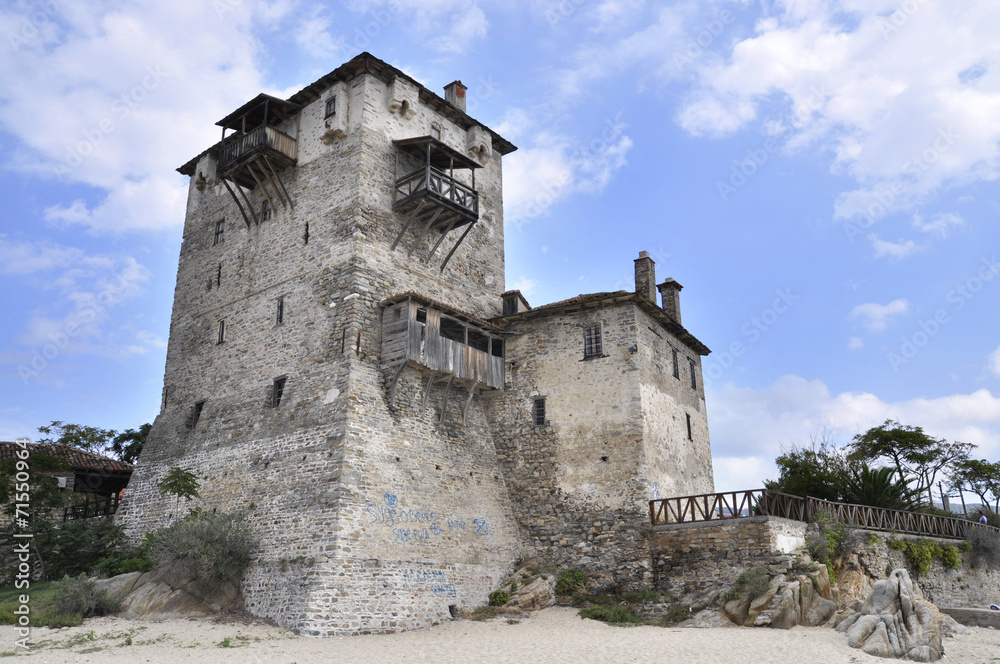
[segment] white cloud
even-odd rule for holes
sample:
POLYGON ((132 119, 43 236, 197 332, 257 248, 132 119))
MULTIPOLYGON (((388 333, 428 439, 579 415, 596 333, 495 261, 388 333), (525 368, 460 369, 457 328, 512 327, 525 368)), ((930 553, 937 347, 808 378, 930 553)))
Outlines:
POLYGON ((850 337, 848 341, 848 348, 854 350, 859 349, 864 347, 864 342, 861 338, 857 337, 850 337))
POLYGON ((910 305, 906 299, 898 299, 884 305, 873 303, 866 303, 858 305, 852 310, 849 316, 850 320, 860 320, 861 324, 870 331, 877 333, 885 331, 890 323, 898 316, 908 314, 910 305))
POLYGON ((520 279, 511 286, 509 286, 509 290, 519 290, 525 298, 531 295, 536 289, 538 285, 537 281, 526 277, 522 275, 520 279))
POLYGON ((930 220, 925 221, 922 215, 918 213, 913 216, 912 225, 914 228, 923 232, 936 235, 942 239, 946 238, 950 229, 954 227, 960 227, 965 225, 965 221, 960 215, 952 213, 937 213, 931 216, 930 220))
POLYGON ((841 219, 865 218, 874 221, 891 211, 912 207, 945 185, 1000 176, 1000 124, 989 121, 1000 113, 1000 46, 994 37, 1000 29, 1000 14, 987 4, 921 3, 898 30, 886 31, 886 16, 896 5, 883 0, 816 0, 808 2, 776 2, 769 16, 756 22, 756 35, 727 46, 724 63, 709 58, 697 63, 698 82, 677 117, 680 125, 695 135, 727 135, 759 119, 763 126, 782 129, 790 149, 827 150, 833 157, 832 170, 852 176, 858 187, 840 196, 834 214, 841 219))
POLYGON ((318 60, 337 60, 343 55, 344 41, 343 37, 335 39, 331 31, 332 18, 323 15, 323 6, 317 5, 312 10, 308 16, 300 19, 294 33, 295 41, 307 55, 318 60))
POLYGON ((879 239, 876 235, 870 233, 869 238, 874 249, 876 258, 889 257, 890 261, 896 262, 922 249, 911 240, 901 241, 895 243, 879 239))
POLYGON ((782 445, 809 443, 810 438, 829 431, 833 443, 840 445, 850 442, 853 436, 890 419, 897 419, 904 424, 923 427, 931 436, 977 444, 976 456, 991 459, 1000 457, 1000 398, 983 389, 967 394, 958 394, 931 399, 919 398, 889 403, 872 394, 847 392, 832 396, 824 382, 788 375, 761 389, 742 388, 730 383, 708 391, 708 406, 717 491, 744 489, 760 487, 763 480, 778 477, 771 461, 781 453, 782 445))
POLYGON ((990 370, 997 376, 1000 377, 1000 347, 999 347, 991 353, 988 357, 989 365, 990 370))
MULTIPOLYGON (((254 62, 259 42, 250 38, 257 2, 167 4, 150 2, 121 4, 103 0, 54 4, 56 14, 46 18, 46 28, 36 37, 17 44, 15 57, 0 58, 0 126, 20 141, 3 158, 7 168, 72 184, 92 187, 87 203, 72 198, 47 209, 46 219, 106 232, 173 227, 183 223, 187 180, 173 170, 218 140, 217 128, 213 123, 262 89, 261 76, 254 62)), ((16 25, 38 9, 32 4, 7 16, 16 25)))
MULTIPOLYGON (((468 51, 487 36, 489 24, 485 13, 477 0, 356 0, 348 4, 351 10, 371 15, 371 19, 365 25, 376 24, 381 27, 373 37, 396 21, 405 21, 407 29, 425 36, 428 46, 440 52, 460 54, 468 51)), ((368 45, 355 42, 355 46, 364 47, 368 45)))
MULTIPOLYGON (((539 130, 535 136, 535 146, 521 149, 504 158, 504 199, 505 221, 516 228, 545 215, 553 204, 574 193, 599 194, 626 162, 626 155, 633 145, 631 138, 623 133, 627 125, 616 118, 607 123, 600 134, 590 139, 578 139, 565 134, 539 130)), ((508 116, 510 123, 524 122, 525 115, 515 114, 508 116)))

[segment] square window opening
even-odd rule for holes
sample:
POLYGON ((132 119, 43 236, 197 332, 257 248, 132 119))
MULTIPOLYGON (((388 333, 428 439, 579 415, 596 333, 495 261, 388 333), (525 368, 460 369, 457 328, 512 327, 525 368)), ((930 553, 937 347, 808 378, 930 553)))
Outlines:
POLYGON ((331 97, 326 101, 325 110, 325 116, 327 118, 336 114, 336 97, 331 97))
POLYGON ((468 331, 468 344, 470 347, 485 353, 489 352, 489 337, 482 333, 470 328, 468 331))
POLYGON ((261 204, 261 220, 266 221, 270 219, 272 215, 272 209, 271 204, 269 200, 265 198, 261 204))
POLYGON ((492 356, 500 358, 504 358, 504 341, 500 339, 492 339, 492 343, 491 352, 492 356))
POLYGON ((458 321, 442 316, 440 326, 440 333, 441 337, 460 343, 466 343, 466 329, 464 325, 458 321))
POLYGON ((197 402, 192 406, 188 424, 188 428, 193 429, 196 427, 204 407, 206 400, 202 400, 197 402))

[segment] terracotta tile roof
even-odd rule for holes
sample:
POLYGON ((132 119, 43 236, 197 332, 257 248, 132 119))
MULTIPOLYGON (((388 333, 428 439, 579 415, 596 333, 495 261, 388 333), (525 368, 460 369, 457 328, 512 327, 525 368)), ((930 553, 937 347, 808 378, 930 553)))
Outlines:
MULTIPOLYGON (((133 471, 133 466, 127 463, 92 453, 76 447, 60 444, 32 443, 28 445, 29 453, 38 452, 66 460, 73 470, 100 470, 116 472, 129 472, 133 471)), ((16 458, 16 453, 20 448, 17 443, 0 441, 0 459, 16 458)))
POLYGON ((670 317, 655 303, 643 296, 633 292, 620 290, 620 291, 583 294, 557 302, 539 306, 529 310, 506 316, 497 317, 492 320, 496 325, 509 328, 511 323, 565 313, 569 313, 578 309, 597 308, 627 303, 633 303, 637 305, 658 322, 662 327, 676 336, 679 340, 701 355, 707 355, 711 353, 710 349, 701 342, 685 328, 670 317))

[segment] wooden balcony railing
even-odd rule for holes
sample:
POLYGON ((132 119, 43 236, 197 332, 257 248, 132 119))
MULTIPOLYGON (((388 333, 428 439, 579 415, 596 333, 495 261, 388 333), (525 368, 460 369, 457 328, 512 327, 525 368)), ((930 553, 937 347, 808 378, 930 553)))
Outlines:
POLYGON ((956 539, 965 539, 973 528, 985 528, 1000 533, 1000 529, 961 518, 833 502, 809 497, 801 497, 763 489, 707 494, 662 499, 649 501, 650 524, 658 525, 760 516, 773 516, 808 522, 820 511, 828 512, 834 520, 850 526, 864 529, 956 539))
POLYGON ((478 194, 476 190, 432 166, 426 166, 398 180, 395 184, 394 206, 400 204, 422 194, 430 193, 452 204, 478 218, 478 194))
POLYGON ((297 140, 270 126, 259 126, 254 129, 245 133, 238 133, 226 139, 221 147, 219 159, 219 169, 224 170, 244 157, 259 151, 263 151, 269 149, 294 162, 297 158, 297 140))
POLYGON ((120 499, 117 493, 109 496, 100 496, 93 498, 87 497, 86 502, 74 505, 64 508, 63 521, 67 521, 114 515, 119 507, 120 499))

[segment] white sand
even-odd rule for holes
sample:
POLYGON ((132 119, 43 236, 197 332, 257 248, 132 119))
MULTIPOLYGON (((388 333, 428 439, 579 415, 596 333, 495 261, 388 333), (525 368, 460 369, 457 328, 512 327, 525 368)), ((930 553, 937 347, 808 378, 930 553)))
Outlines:
MULTIPOLYGON (((611 627, 596 621, 579 619, 574 608, 549 608, 511 625, 503 618, 482 622, 464 620, 403 634, 321 639, 300 637, 287 630, 261 625, 228 624, 202 620, 177 620, 158 623, 106 618, 90 620, 80 627, 58 630, 36 629, 34 636, 36 644, 30 655, 12 655, 14 634, 12 626, 0 626, 0 651, 4 662, 162 664, 193 662, 256 664, 308 664, 326 662, 372 664, 387 662, 489 663, 655 663, 782 664, 887 663, 846 646, 846 637, 829 628, 795 628, 786 631, 763 628, 710 628, 611 627), (234 647, 219 647, 226 637, 234 647), (131 633, 132 645, 125 645, 127 633, 131 633)), ((970 627, 971 634, 946 639, 946 663, 1000 663, 1000 631, 970 627)))

